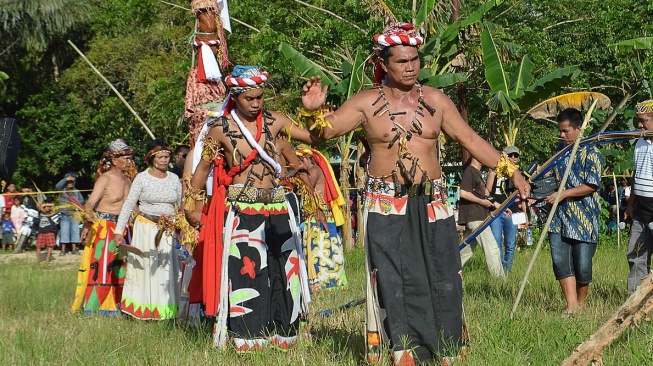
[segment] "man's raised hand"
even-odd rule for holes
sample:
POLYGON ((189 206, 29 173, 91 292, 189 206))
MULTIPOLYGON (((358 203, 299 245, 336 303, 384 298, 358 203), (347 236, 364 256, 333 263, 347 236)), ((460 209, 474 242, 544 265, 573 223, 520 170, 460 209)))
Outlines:
POLYGON ((302 98, 303 108, 309 111, 318 110, 326 100, 328 86, 322 86, 321 77, 317 76, 318 77, 311 77, 307 82, 302 89, 302 98))

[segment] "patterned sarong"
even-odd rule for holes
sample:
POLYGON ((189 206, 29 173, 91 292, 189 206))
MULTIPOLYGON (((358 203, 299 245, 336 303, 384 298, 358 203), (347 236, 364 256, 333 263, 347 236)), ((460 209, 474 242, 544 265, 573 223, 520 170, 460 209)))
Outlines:
POLYGON ((365 241, 367 280, 367 355, 369 363, 377 363, 382 359, 381 346, 386 340, 392 349, 394 362, 407 362, 406 358, 427 362, 433 359, 440 360, 445 356, 456 355, 462 344, 462 280, 459 273, 461 266, 456 227, 451 208, 443 204, 437 181, 424 190, 412 190, 420 193, 412 196, 404 195, 395 197, 393 184, 370 178, 365 196, 364 209, 365 241))
POLYGON ((274 346, 285 349, 304 337, 310 337, 303 323, 308 310, 308 304, 310 300, 299 238, 295 220, 291 217, 284 194, 270 203, 227 202, 228 213, 225 223, 222 277, 230 286, 221 286, 220 301, 214 332, 214 343, 216 347, 224 347, 230 339, 238 352, 259 350, 266 346, 274 346))
POLYGON ((142 257, 129 251, 127 269, 121 304, 121 312, 141 320, 151 319, 155 320, 172 319, 177 317, 180 298, 180 261, 174 246, 174 241, 172 237, 164 233, 157 247, 155 238, 160 228, 152 221, 140 215, 135 219, 134 225, 132 245, 142 251, 144 255, 142 257))
POLYGON ((347 287, 347 280, 344 269, 344 255, 342 241, 341 230, 336 226, 334 217, 328 205, 323 205, 323 211, 325 212, 328 227, 326 232, 317 225, 315 219, 308 221, 303 231, 303 248, 308 269, 308 275, 310 287, 313 292, 322 289, 341 289, 347 287))
POLYGON ((99 219, 92 225, 78 272, 77 284, 74 301, 71 309, 74 313, 82 309, 88 315, 98 313, 102 315, 113 316, 120 315, 120 303, 124 284, 126 265, 125 260, 119 255, 114 239, 115 221, 104 219, 99 219))

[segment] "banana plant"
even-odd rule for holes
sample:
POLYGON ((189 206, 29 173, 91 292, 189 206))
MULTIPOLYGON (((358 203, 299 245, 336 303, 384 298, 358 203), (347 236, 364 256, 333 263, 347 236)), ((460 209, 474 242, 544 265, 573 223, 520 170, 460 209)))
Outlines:
POLYGON ((532 107, 541 100, 559 91, 579 75, 580 71, 577 66, 562 68, 556 70, 535 81, 532 72, 533 64, 527 55, 523 57, 517 70, 511 75, 506 71, 502 62, 495 42, 487 25, 484 23, 481 38, 481 43, 483 54, 483 61, 485 68, 485 77, 491 90, 492 95, 486 104, 495 113, 500 116, 499 123, 506 145, 514 145, 518 134, 519 128, 528 115, 520 113, 532 107))

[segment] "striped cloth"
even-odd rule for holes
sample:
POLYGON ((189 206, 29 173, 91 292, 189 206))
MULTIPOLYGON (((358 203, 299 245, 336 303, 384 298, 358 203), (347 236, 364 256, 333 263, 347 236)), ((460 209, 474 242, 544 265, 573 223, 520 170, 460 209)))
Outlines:
POLYGON ((653 143, 647 139, 641 138, 636 143, 634 152, 635 174, 635 180, 633 189, 636 197, 649 197, 653 198, 653 143))

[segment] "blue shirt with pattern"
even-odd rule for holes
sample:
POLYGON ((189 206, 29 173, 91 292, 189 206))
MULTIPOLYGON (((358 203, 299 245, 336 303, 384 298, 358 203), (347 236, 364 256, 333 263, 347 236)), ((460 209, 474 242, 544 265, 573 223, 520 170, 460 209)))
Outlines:
MULTIPOLYGON (((603 162, 603 157, 595 146, 579 147, 564 189, 573 188, 585 184, 597 187, 597 191, 581 197, 570 197, 560 202, 552 220, 549 231, 560 234, 564 237, 590 243, 598 243, 598 223, 600 211, 598 188, 599 188, 603 162)), ((556 179, 560 182, 569 163, 569 155, 553 168, 556 179)))

